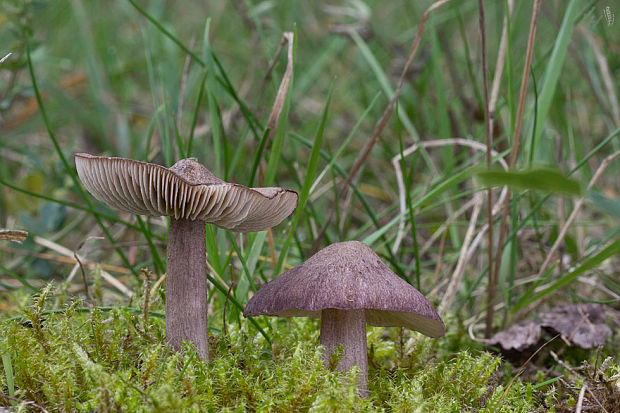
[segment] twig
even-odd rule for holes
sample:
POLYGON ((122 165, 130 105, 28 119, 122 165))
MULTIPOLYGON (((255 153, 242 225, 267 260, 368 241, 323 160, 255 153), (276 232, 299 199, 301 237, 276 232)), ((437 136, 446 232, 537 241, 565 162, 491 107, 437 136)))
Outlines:
MULTIPOLYGON (((524 110, 533 52, 538 18, 541 4, 541 0, 535 0, 533 8, 527 47, 526 58, 523 71, 514 133, 513 134, 513 144, 511 149, 510 168, 514 168, 516 161, 520 143, 520 136, 524 110)), ((511 197, 510 194, 505 199, 502 213, 494 268, 499 269, 501 265, 501 260, 503 253, 503 246, 506 235, 507 227, 507 221, 511 197)), ((493 307, 492 302, 488 302, 487 311, 487 325, 493 317, 493 307)), ((495 292, 489 291, 489 298, 494 297, 495 292)), ((491 261, 489 264, 489 273, 491 269, 491 261)))
MULTIPOLYGON (((270 262, 271 260, 273 270, 276 271, 277 265, 276 251, 275 242, 273 235, 273 233, 272 228, 268 228, 267 231, 269 250, 270 248, 270 262)), ((277 275, 279 274, 274 274, 277 275)))
POLYGON ((24 241, 27 237, 29 232, 18 230, 0 229, 0 240, 7 240, 16 242, 20 243, 24 241))
POLYGON ((480 338, 476 337, 476 336, 474 332, 475 322, 478 320, 474 320, 476 321, 470 323, 467 328, 469 337, 474 341, 486 344, 491 340, 488 339, 480 338))
MULTIPOLYGON (((565 222, 565 210, 564 197, 559 197, 557 204, 558 227, 560 228, 564 226, 565 222)), ((556 156, 557 165, 561 165, 563 158, 561 137, 558 133, 556 136, 556 149, 557 147, 556 156)), ((563 272, 563 263, 564 247, 562 244, 559 249, 558 257, 559 259, 559 269, 560 273, 563 272)))
MULTIPOLYGON (((65 256, 69 257, 73 257, 74 252, 63 246, 54 242, 38 236, 35 236, 34 239, 35 243, 53 250, 65 256)), ((133 292, 116 278, 107 272, 102 269, 101 274, 102 278, 111 285, 129 297, 133 296, 133 292)), ((80 260, 84 257, 79 256, 80 260)))
POLYGON ((589 387, 588 386, 587 390, 589 394, 590 394, 592 398, 598 405, 601 409, 601 411, 605 413, 610 413, 604 407, 593 392, 591 391, 589 387))
POLYGON ((221 277, 210 264, 206 259, 206 264, 208 272, 223 286, 228 288, 232 288, 232 284, 230 287, 221 277))
POLYGON ((226 314, 227 305, 229 300, 230 295, 234 285, 234 282, 231 282, 231 284, 228 289, 226 296, 224 305, 223 309, 222 322, 222 337, 226 337, 227 333, 226 314))
POLYGON ((284 49, 284 45, 288 42, 287 38, 283 36, 276 52, 266 72, 259 90, 260 90, 260 97, 258 103, 258 107, 256 108, 256 112, 260 111, 262 104, 262 97, 265 91, 268 82, 272 75, 272 73, 284 49))
POLYGON ((575 412, 577 413, 581 413, 582 412, 584 396, 585 396, 585 392, 587 388, 587 386, 588 385, 584 384, 580 391, 577 403, 575 412))
POLYGON ((143 303, 143 315, 142 313, 143 321, 143 328, 146 333, 148 322, 149 316, 150 298, 151 290, 150 285, 151 281, 149 271, 143 268, 140 271, 144 278, 145 279, 143 288, 144 292, 143 303))
POLYGON ((534 352, 523 364, 519 369, 515 375, 510 381, 499 400, 506 395, 516 379, 522 374, 524 370, 527 365, 540 351, 550 343, 556 339, 561 334, 558 334, 553 337, 547 341, 534 352))
POLYGON ((563 361, 562 361, 556 353, 552 350, 551 349, 550 354, 555 361, 564 368, 569 371, 573 374, 583 377, 580 373, 573 368, 568 365, 563 361))
POLYGON ((12 55, 12 52, 9 52, 9 53, 5 55, 5 56, 0 59, 0 64, 2 63, 12 55))
MULTIPOLYGON (((77 265, 77 261, 72 257, 59 256, 47 253, 38 253, 15 248, 10 247, 0 246, 0 251, 9 252, 22 255, 30 256, 46 260, 54 261, 66 264, 73 264, 77 265)), ((103 269, 116 273, 123 274, 130 274, 130 272, 127 268, 109 264, 101 263, 89 260, 84 260, 82 256, 82 264, 90 268, 100 264, 103 269)))
POLYGON ((74 257, 76 260, 82 275, 82 279, 84 284, 86 295, 90 303, 95 304, 95 301, 93 297, 90 292, 88 285, 86 274, 84 270, 84 267, 81 261, 79 256, 76 251, 75 253, 74 251, 74 257))
POLYGON ((596 288, 612 297, 616 301, 620 302, 620 295, 616 293, 602 284, 596 281, 595 279, 583 276, 581 276, 576 279, 580 282, 596 288))
POLYGON ((164 274, 160 276, 158 280, 154 283, 150 290, 150 295, 154 295, 157 290, 162 283, 165 282, 166 278, 166 273, 164 273, 164 274))

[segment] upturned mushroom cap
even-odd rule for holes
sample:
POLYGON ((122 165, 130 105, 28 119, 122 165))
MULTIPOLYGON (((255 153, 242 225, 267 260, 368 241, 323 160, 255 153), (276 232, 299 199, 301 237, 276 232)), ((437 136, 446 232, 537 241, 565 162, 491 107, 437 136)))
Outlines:
POLYGON ((301 264, 282 274, 262 287, 249 301, 244 312, 244 316, 268 315, 285 317, 300 316, 319 318, 322 309, 338 309, 342 310, 365 309, 366 323, 376 326, 402 326, 419 332, 430 337, 440 337, 444 335, 445 327, 437 312, 423 295, 412 286, 392 272, 371 248, 361 242, 351 241, 333 244, 323 249, 301 264))
POLYGON ((77 172, 86 189, 96 198, 114 208, 135 214, 155 216, 172 216, 177 219, 201 220, 212 223, 222 228, 240 232, 251 232, 263 230, 274 226, 293 213, 297 206, 298 197, 296 192, 277 187, 251 188, 221 180, 202 165, 192 159, 182 159, 170 168, 124 158, 95 156, 79 152, 75 157, 77 172))

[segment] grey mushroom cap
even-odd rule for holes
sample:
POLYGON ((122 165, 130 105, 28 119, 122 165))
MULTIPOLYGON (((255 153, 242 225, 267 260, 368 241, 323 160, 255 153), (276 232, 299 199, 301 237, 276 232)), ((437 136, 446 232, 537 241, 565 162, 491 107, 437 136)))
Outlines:
POLYGON ((223 181, 193 159, 182 159, 170 168, 159 165, 124 158, 96 156, 84 153, 77 153, 75 159, 78 175, 86 189, 97 199, 114 208, 139 215, 160 216, 171 216, 177 219, 202 220, 228 230, 243 232, 261 231, 279 224, 284 219, 292 214, 297 207, 298 197, 296 192, 278 187, 252 188, 223 181))
POLYGON ((342 310, 365 309, 366 323, 375 326, 402 326, 419 332, 430 337, 442 337, 445 332, 445 327, 441 319, 433 307, 419 291, 391 271, 373 250, 365 244, 357 241, 350 241, 333 244, 323 249, 301 264, 282 274, 262 287, 249 301, 244 312, 244 316, 268 315, 286 317, 301 316, 319 318, 323 309, 338 309, 342 310))

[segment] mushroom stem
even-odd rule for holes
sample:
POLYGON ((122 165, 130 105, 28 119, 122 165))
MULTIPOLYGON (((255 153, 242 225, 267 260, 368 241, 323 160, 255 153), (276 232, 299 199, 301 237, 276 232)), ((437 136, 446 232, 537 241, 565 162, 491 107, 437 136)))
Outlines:
POLYGON ((207 320, 207 287, 206 268, 205 223, 200 220, 176 219, 171 217, 167 253, 166 306, 166 335, 168 344, 179 351, 183 340, 193 342, 200 358, 204 360, 209 360, 207 320))
POLYGON ((349 310, 327 309, 322 309, 321 314, 320 342, 324 347, 324 353, 323 358, 326 368, 330 368, 330 360, 334 352, 341 346, 343 353, 336 367, 338 371, 347 371, 354 366, 358 366, 360 370, 358 377, 358 386, 360 397, 368 397, 368 368, 365 313, 364 309, 349 310))

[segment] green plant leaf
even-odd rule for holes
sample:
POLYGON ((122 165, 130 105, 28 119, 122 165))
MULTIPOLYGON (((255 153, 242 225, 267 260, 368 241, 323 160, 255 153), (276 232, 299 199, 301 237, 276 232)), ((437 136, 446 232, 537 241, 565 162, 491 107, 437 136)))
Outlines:
POLYGON ((579 182, 564 175, 559 171, 549 168, 536 168, 527 170, 515 171, 492 170, 482 171, 476 175, 483 187, 508 186, 513 189, 524 190, 528 189, 533 190, 541 190, 547 192, 581 195, 581 187, 579 182))

